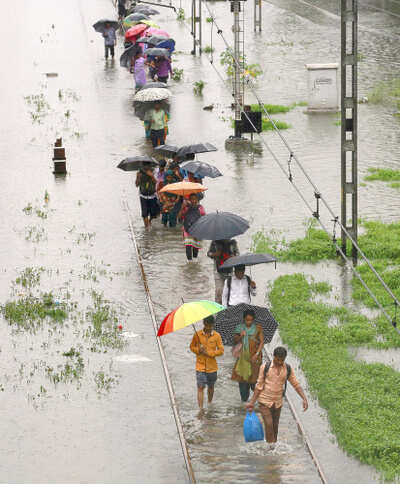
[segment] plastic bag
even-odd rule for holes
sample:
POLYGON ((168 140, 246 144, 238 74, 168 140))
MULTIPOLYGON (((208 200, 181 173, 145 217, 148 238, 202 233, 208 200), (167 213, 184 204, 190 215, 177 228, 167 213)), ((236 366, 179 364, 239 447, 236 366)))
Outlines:
POLYGON ((252 442, 257 441, 264 440, 264 434, 263 427, 258 417, 254 411, 252 412, 247 412, 245 418, 243 427, 243 431, 244 437, 246 442, 252 442))

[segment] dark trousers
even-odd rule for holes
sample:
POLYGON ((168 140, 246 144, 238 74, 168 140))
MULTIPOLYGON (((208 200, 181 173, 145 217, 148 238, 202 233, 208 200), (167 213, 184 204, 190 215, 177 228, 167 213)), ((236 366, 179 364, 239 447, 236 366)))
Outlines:
POLYGON ((186 254, 187 260, 192 260, 192 258, 197 258, 199 250, 199 249, 196 248, 188 245, 189 246, 185 246, 186 248, 186 254))
POLYGON ((155 147, 156 147, 160 145, 164 145, 165 144, 164 140, 165 134, 164 129, 158 130, 154 130, 152 129, 150 133, 150 137, 152 142, 152 146, 155 147))
POLYGON ((166 226, 168 226, 167 225, 169 221, 169 227, 175 227, 177 224, 177 213, 174 211, 169 211, 171 212, 166 212, 162 213, 162 224, 166 226))
POLYGON ((254 391, 255 387, 255 384, 251 384, 246 382, 239 382, 239 389, 241 397, 241 399, 243 402, 247 402, 249 398, 250 393, 250 389, 254 391))
POLYGON ((281 412, 281 408, 275 408, 275 406, 270 408, 267 406, 259 403, 259 409, 262 415, 264 421, 266 441, 270 443, 273 443, 277 441, 279 422, 281 412))
POLYGON ((158 76, 158 81, 166 84, 168 79, 168 76, 162 77, 158 76))
POLYGON ((107 60, 108 56, 109 51, 110 53, 112 58, 114 58, 114 45, 105 45, 105 57, 107 60))

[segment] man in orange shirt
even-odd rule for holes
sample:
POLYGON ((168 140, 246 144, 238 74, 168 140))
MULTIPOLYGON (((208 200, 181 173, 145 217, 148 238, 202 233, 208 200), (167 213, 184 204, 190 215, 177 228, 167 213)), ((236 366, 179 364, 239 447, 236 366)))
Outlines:
POLYGON ((289 381, 303 401, 303 408, 305 412, 308 407, 308 402, 303 390, 296 378, 293 371, 289 365, 285 364, 285 359, 287 355, 287 350, 283 347, 278 347, 274 349, 272 362, 265 376, 264 372, 266 364, 261 365, 257 382, 256 387, 250 402, 245 405, 248 410, 253 411, 255 402, 258 400, 260 411, 264 421, 266 440, 270 448, 273 449, 277 440, 279 421, 283 401, 283 397, 286 389, 286 382, 289 381))
POLYGON ((213 330, 214 324, 214 319, 212 315, 204 319, 204 329, 195 333, 190 346, 190 350, 197 355, 196 360, 196 376, 198 392, 197 393, 199 409, 203 410, 204 392, 204 387, 208 385, 208 402, 211 403, 214 393, 214 386, 217 379, 217 371, 218 367, 216 357, 224 354, 224 349, 221 337, 219 333, 213 330))

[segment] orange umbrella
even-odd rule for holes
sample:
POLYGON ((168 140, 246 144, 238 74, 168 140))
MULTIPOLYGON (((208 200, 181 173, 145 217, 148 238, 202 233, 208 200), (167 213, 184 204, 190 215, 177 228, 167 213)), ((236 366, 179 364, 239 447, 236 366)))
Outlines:
POLYGON ((165 192, 172 193, 183 196, 206 191, 208 187, 204 187, 203 184, 184 181, 180 182, 168 184, 161 189, 160 192, 165 192))

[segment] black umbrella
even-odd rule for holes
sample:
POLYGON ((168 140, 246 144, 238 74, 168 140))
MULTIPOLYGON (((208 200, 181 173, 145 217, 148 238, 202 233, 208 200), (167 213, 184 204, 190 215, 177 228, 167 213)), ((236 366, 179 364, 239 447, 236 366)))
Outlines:
POLYGON ((148 37, 144 36, 137 39, 137 43, 145 43, 149 45, 155 46, 161 42, 168 40, 169 40, 169 38, 164 36, 150 36, 152 37, 146 36, 148 37))
POLYGON ((146 52, 145 52, 147 56, 151 56, 168 57, 170 53, 168 49, 158 48, 154 47, 146 50, 146 52))
POLYGON ((104 33, 106 28, 106 24, 109 24, 111 28, 115 29, 116 31, 119 27, 119 25, 118 21, 106 19, 102 19, 93 24, 93 28, 98 32, 103 34, 104 33))
POLYGON ((166 145, 161 145, 155 148, 155 151, 160 154, 171 158, 174 157, 179 149, 177 146, 173 145, 169 145, 165 144, 166 145))
POLYGON ((138 54, 142 52, 142 51, 141 47, 137 44, 132 44, 123 52, 120 58, 120 66, 122 67, 126 67, 127 69, 129 62, 129 60, 134 57, 138 54))
POLYGON ((193 144, 181 146, 179 150, 178 149, 177 156, 183 159, 186 155, 191 154, 208 152, 217 151, 216 147, 209 143, 199 143, 197 144, 193 144))
POLYGON ((241 255, 232 257, 225 261, 220 267, 226 269, 233 267, 237 265, 244 265, 248 266, 260 264, 265 263, 275 262, 275 266, 277 260, 274 256, 264 253, 248 253, 241 255))
POLYGON ((152 7, 145 5, 139 5, 141 4, 137 5, 132 9, 133 14, 134 13, 144 13, 147 15, 156 15, 160 13, 160 12, 155 9, 152 8, 152 7))
POLYGON ((139 89, 142 90, 152 88, 165 88, 169 87, 164 83, 160 82, 147 82, 144 86, 139 89))
POLYGON ((129 16, 129 20, 133 22, 139 22, 142 20, 147 20, 149 19, 147 14, 143 12, 136 12, 130 15, 129 16))
POLYGON ((143 168, 145 163, 146 164, 151 167, 159 166, 157 162, 154 158, 145 155, 141 156, 129 157, 121 161, 117 167, 118 168, 124 171, 137 171, 143 168))
POLYGON ((218 168, 214 166, 207 163, 196 160, 189 162, 182 166, 183 169, 189 172, 198 177, 208 177, 215 178, 223 175, 222 174, 218 169, 218 168))
POLYGON ((234 306, 231 306, 225 310, 217 313, 216 318, 215 330, 220 334, 224 345, 233 346, 233 337, 236 327, 244 321, 243 314, 246 309, 250 309, 254 310, 255 314, 254 322, 262 326, 264 337, 264 343, 270 343, 278 326, 278 324, 268 309, 264 307, 255 306, 242 303, 234 306))
POLYGON ((244 233, 249 227, 249 223, 244 218, 229 212, 214 212, 201 217, 190 228, 190 235, 201 240, 218 240, 229 239, 237 235, 244 233))

